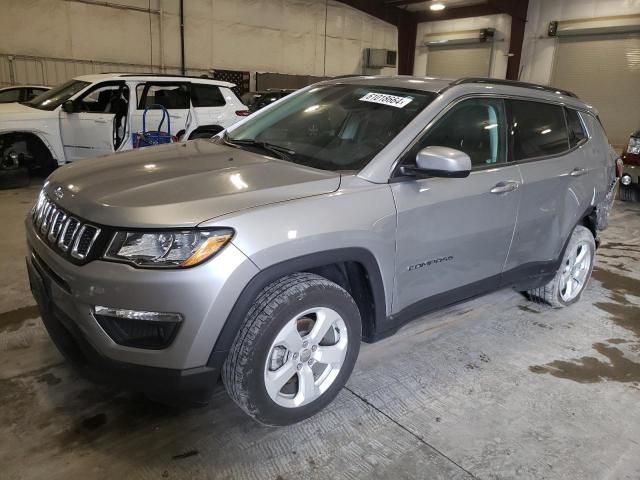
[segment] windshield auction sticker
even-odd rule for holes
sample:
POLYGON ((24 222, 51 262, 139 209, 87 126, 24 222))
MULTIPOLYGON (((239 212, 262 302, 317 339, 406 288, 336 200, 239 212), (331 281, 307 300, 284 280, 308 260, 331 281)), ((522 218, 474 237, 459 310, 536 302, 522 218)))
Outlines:
POLYGON ((409 97, 403 97, 380 93, 370 92, 358 100, 369 102, 381 104, 391 106, 398 108, 402 108, 409 104, 413 99, 409 97))

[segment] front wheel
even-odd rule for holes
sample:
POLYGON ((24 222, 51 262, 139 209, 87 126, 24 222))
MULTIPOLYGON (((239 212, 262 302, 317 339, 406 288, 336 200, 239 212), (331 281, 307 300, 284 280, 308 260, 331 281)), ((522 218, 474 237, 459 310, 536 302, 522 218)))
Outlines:
POLYGON ((247 315, 223 367, 223 381, 230 396, 246 413, 261 423, 268 425, 287 425, 301 421, 317 413, 332 401, 349 378, 358 355, 361 335, 361 321, 359 311, 352 297, 340 286, 318 275, 307 273, 297 273, 285 277, 269 285, 259 294, 247 315))
POLYGON ((567 306, 578 301, 591 276, 594 264, 595 250, 595 240, 591 231, 582 225, 577 225, 574 230, 568 244, 560 267, 553 280, 543 287, 527 291, 532 300, 545 302, 556 308, 567 306))

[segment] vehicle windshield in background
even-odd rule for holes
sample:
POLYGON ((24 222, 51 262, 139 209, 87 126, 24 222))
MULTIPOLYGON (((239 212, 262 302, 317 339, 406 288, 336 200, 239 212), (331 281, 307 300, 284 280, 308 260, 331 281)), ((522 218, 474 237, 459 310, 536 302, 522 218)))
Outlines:
POLYGON ((24 103, 25 105, 43 110, 53 110, 66 101, 78 92, 88 86, 91 83, 78 80, 70 80, 51 89, 24 103))
POLYGON ((281 158, 303 165, 326 170, 361 170, 381 150, 421 111, 436 97, 432 92, 368 85, 335 84, 316 87, 291 97, 262 114, 258 114, 225 136, 225 141, 239 148, 279 151, 281 158))

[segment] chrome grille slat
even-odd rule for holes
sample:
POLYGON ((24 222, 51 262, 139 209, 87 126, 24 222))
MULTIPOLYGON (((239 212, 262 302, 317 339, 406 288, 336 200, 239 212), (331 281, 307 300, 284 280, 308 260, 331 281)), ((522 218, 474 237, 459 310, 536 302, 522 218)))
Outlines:
POLYGON ((45 234, 48 230, 49 225, 52 217, 55 213, 58 210, 52 202, 48 207, 45 215, 44 216, 42 224, 40 228, 40 233, 45 234))
POLYGON ((90 224, 82 222, 58 207, 43 194, 42 194, 33 210, 32 220, 35 230, 41 234, 41 238, 53 248, 80 261, 87 259, 95 242, 100 234, 100 228, 90 224))
POLYGON ((36 228, 40 228, 46 215, 51 207, 50 201, 46 200, 45 200, 38 216, 37 222, 36 224, 36 228))
POLYGON ((63 211, 59 210, 56 214, 55 219, 52 219, 51 226, 49 230, 49 234, 47 236, 47 240, 53 244, 55 243, 60 232, 61 228, 67 217, 67 215, 63 211))
POLYGON ((79 260, 84 260, 100 232, 99 228, 86 224, 81 227, 81 228, 75 239, 71 252, 71 256, 79 260), (82 242, 87 242, 86 247, 82 242))
POLYGON ((61 236, 60 240, 59 247, 63 252, 67 252, 71 246, 74 238, 80 227, 80 222, 76 218, 70 217, 66 225, 64 233, 61 236))

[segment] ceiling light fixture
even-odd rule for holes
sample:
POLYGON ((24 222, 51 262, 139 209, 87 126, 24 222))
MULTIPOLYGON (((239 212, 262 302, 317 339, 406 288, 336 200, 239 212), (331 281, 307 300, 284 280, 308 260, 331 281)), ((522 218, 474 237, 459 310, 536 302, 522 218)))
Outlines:
POLYGON ((429 8, 433 11, 440 11, 444 9, 445 9, 445 5, 443 3, 439 3, 432 3, 429 8))

